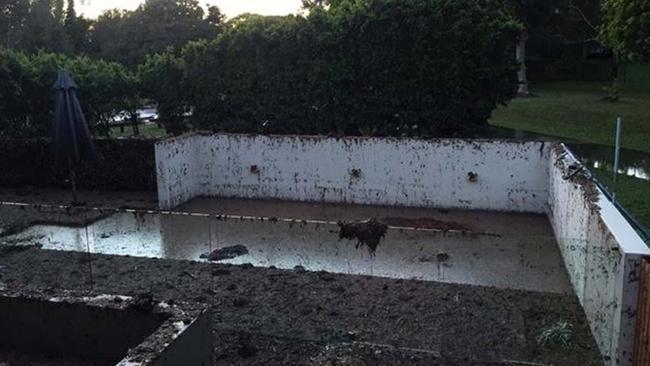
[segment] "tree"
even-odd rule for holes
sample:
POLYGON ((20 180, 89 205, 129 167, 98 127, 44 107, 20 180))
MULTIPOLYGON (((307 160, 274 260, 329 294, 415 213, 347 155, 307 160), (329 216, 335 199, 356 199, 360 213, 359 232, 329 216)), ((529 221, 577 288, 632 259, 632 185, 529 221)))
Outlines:
POLYGON ((317 8, 321 9, 325 9, 325 7, 329 5, 329 1, 327 0, 302 0, 302 9, 309 11, 310 11, 317 8))
POLYGON ((28 0, 5 0, 0 5, 0 44, 4 45, 7 48, 20 48, 22 45, 24 28, 27 17, 28 19, 30 7, 28 0))
POLYGON ((565 5, 565 0, 507 0, 512 10, 517 18, 522 24, 520 32, 517 41, 515 54, 516 60, 519 65, 519 69, 517 74, 518 82, 517 94, 520 96, 529 96, 530 94, 527 75, 526 64, 527 45, 531 34, 540 33, 546 33, 553 32, 563 10, 565 5))
POLYGON ((90 47, 89 54, 96 58, 121 62, 122 64, 132 65, 137 64, 135 44, 128 40, 133 40, 138 36, 136 27, 127 24, 130 20, 131 16, 131 12, 125 10, 113 9, 108 10, 101 14, 95 22, 90 33, 90 47))
POLYGON ((68 0, 67 3, 66 13, 65 18, 65 23, 68 24, 74 22, 77 18, 77 16, 75 8, 75 1, 73 0, 68 0))
POLYGON ((68 0, 64 24, 64 28, 75 54, 83 54, 87 52, 89 48, 89 31, 91 22, 81 16, 77 16, 75 8, 75 4, 74 0, 68 0))
POLYGON ((63 19, 60 20, 55 17, 55 5, 53 0, 35 0, 31 2, 29 14, 25 22, 25 28, 23 34, 23 49, 30 53, 39 50, 46 50, 54 52, 67 53, 71 53, 71 46, 63 27, 63 19))
POLYGON ((189 111, 188 95, 184 86, 184 73, 185 69, 183 60, 177 56, 170 47, 166 52, 152 55, 147 57, 146 61, 138 67, 138 75, 143 96, 149 98, 158 104, 158 112, 163 125, 167 132, 176 135, 184 132, 190 128, 186 122, 185 114, 189 111))
POLYGON ((144 61, 147 55, 163 52, 169 47, 179 48, 192 40, 215 38, 220 33, 222 17, 217 7, 212 7, 206 19, 204 10, 200 7, 197 0, 147 0, 134 11, 127 11, 111 10, 101 15, 96 22, 92 33, 93 55, 104 59, 118 61, 132 67, 144 61))
POLYGON ((64 23, 66 15, 65 13, 64 6, 64 0, 54 0, 53 3, 53 16, 56 23, 60 24, 64 23))
POLYGON ((77 57, 65 61, 65 66, 70 72, 79 86, 79 97, 82 102, 88 119, 106 135, 110 134, 109 122, 112 117, 123 110, 128 110, 132 103, 132 99, 137 95, 137 77, 129 71, 122 65, 117 63, 91 59, 87 57, 77 57))
POLYGON ((650 61, 650 0, 604 0, 603 6, 604 16, 604 22, 601 28, 601 34, 606 44, 613 48, 618 56, 624 59, 637 62, 646 62, 650 61))
POLYGON ((31 53, 41 50, 71 54, 79 54, 84 52, 87 48, 89 21, 76 15, 74 8, 74 0, 68 0, 67 8, 64 9, 64 0, 5 0, 0 6, 0 34, 4 45, 9 48, 14 48, 31 53))
POLYGON ((222 31, 222 28, 225 22, 225 15, 223 15, 221 11, 218 7, 213 5, 208 7, 207 17, 205 18, 206 22, 220 32, 222 31))
POLYGON ((0 80, 3 80, 0 84, 0 135, 15 134, 23 133, 27 126, 24 117, 29 112, 29 106, 27 102, 25 86, 29 83, 30 77, 29 59, 23 54, 6 49, 0 48, 0 80))
POLYGON ((79 86, 79 96, 89 124, 94 127, 105 125, 111 116, 127 107, 136 94, 136 77, 127 71, 125 67, 119 64, 95 60, 85 57, 77 57, 71 58, 61 54, 38 52, 30 56, 18 51, 0 49, 0 77, 3 81, 0 85, 0 134, 19 136, 47 136, 51 133, 52 111, 54 104, 52 87, 61 68, 68 69, 79 86))

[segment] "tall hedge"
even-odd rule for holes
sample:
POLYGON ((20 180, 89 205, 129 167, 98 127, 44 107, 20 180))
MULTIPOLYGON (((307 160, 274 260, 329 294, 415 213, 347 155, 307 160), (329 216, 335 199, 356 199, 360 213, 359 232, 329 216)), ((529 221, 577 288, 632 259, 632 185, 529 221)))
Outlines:
POLYGON ((444 136, 466 134, 486 125, 491 112, 499 103, 504 103, 514 96, 516 86, 514 48, 519 26, 502 6, 502 2, 489 0, 341 0, 324 7, 314 7, 307 16, 269 17, 251 16, 239 18, 216 41, 195 43, 186 47, 181 54, 185 71, 185 95, 194 107, 193 123, 195 127, 234 131, 283 133, 331 133, 340 134, 444 136))
POLYGON ((51 135, 52 111, 54 107, 54 92, 53 87, 60 69, 65 68, 69 70, 79 87, 79 97, 89 123, 93 126, 106 121, 115 113, 126 108, 137 93, 137 80, 123 65, 82 57, 69 57, 59 54, 40 52, 29 56, 13 50, 0 49, 0 112, 0 135, 30 137, 51 135))
POLYGON ((43 136, 49 134, 53 93, 51 89, 58 67, 68 67, 80 86, 80 98, 92 125, 104 121, 118 110, 134 108, 134 100, 145 98, 157 103, 163 124, 170 133, 179 133, 191 128, 225 131, 294 134, 331 134, 393 136, 449 136, 470 134, 485 126, 492 110, 514 96, 517 84, 514 46, 520 27, 504 6, 503 0, 330 0, 311 7, 307 15, 272 17, 245 15, 231 20, 216 40, 190 43, 182 49, 151 56, 132 74, 121 65, 82 57, 74 58, 44 53, 27 56, 11 51, 0 51, 0 134, 43 136))

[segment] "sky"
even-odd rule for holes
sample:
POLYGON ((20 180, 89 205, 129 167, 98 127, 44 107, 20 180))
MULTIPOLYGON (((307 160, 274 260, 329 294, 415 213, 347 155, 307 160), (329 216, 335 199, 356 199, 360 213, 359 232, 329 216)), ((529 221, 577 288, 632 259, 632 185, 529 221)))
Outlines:
MULTIPOLYGON (((205 7, 206 4, 217 5, 226 16, 231 18, 242 13, 255 13, 265 15, 284 15, 297 12, 301 5, 301 0, 199 0, 200 4, 205 7)), ((139 0, 76 0, 78 13, 84 14, 87 17, 94 18, 103 12, 103 10, 116 8, 133 10, 143 1, 139 0)))

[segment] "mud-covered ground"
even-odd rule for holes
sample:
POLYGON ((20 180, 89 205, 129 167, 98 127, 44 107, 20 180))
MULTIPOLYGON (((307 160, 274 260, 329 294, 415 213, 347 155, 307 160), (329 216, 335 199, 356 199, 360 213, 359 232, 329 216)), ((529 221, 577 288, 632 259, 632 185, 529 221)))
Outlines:
POLYGON ((397 364, 447 365, 498 364, 510 360, 559 365, 599 365, 597 353, 579 304, 574 296, 558 295, 469 286, 322 273, 231 266, 193 262, 95 255, 89 260, 88 254, 27 249, 23 250, 4 250, 0 255, 0 283, 8 288, 58 288, 130 295, 151 292, 158 299, 167 301, 178 299, 206 302, 212 305, 215 343, 215 365, 257 365, 280 364, 352 365, 397 364), (542 328, 560 320, 570 321, 574 329, 569 349, 547 349, 540 346, 535 338, 542 328))
MULTIPOLYGON (((599 354, 576 296, 461 285, 293 270, 285 270, 170 260, 112 256, 6 247, 0 250, 0 288, 21 289, 54 288, 122 295, 153 294, 157 300, 191 300, 210 304, 213 321, 215 365, 527 365, 600 365, 599 354), (569 322, 573 330, 568 348, 541 346, 537 339, 542 329, 559 321, 569 322)), ((154 194, 129 194, 90 192, 81 196, 92 206, 153 208, 156 204, 154 194)), ((36 203, 63 203, 65 191, 29 193, 21 197, 16 192, 0 191, 0 200, 36 203)), ((0 227, 17 220, 23 222, 53 219, 50 213, 27 210, 3 208, 0 212, 0 227)))

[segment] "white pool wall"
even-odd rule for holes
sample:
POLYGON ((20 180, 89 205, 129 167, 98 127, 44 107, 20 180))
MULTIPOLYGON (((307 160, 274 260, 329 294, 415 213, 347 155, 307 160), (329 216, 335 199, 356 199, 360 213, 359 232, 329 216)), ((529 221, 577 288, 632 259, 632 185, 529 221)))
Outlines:
POLYGON ((583 307, 598 346, 608 366, 632 365, 641 259, 650 255, 648 248, 607 197, 581 173, 573 175, 570 166, 580 166, 565 145, 538 141, 441 139, 427 140, 400 138, 277 136, 221 134, 206 135, 196 134, 163 141, 156 145, 159 205, 167 210, 197 196, 209 196, 325 202, 545 213, 549 218, 574 289, 583 307))
POLYGON ((169 209, 196 196, 213 196, 345 203, 474 209, 544 213, 548 196, 548 172, 549 144, 542 142, 506 142, 499 140, 474 140, 452 139, 423 140, 399 138, 375 138, 355 137, 337 138, 306 136, 275 136, 222 134, 202 135, 198 134, 164 141, 156 145, 159 203, 161 208, 169 209))
POLYGON ((650 255, 648 247, 603 192, 581 173, 570 176, 581 166, 577 159, 564 145, 559 144, 552 149, 550 162, 549 201, 548 216, 554 231, 576 294, 584 309, 594 336, 607 365, 632 365, 634 346, 641 259, 650 255))

